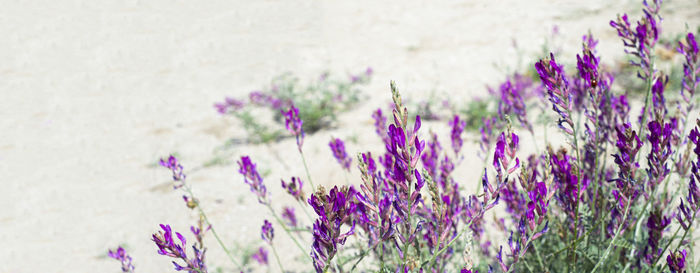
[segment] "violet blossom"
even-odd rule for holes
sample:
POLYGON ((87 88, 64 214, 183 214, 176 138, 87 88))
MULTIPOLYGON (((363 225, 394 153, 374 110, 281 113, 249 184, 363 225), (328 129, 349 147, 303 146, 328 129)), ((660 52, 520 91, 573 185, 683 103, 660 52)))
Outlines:
POLYGON ((191 273, 206 273, 207 269, 204 260, 205 251, 199 249, 193 245, 194 258, 188 258, 186 251, 187 246, 185 237, 176 231, 175 234, 179 240, 177 244, 173 238, 173 233, 170 226, 161 224, 160 226, 162 230, 152 235, 152 239, 158 248, 158 254, 182 260, 185 264, 181 266, 178 262, 172 261, 176 271, 187 271, 191 273))
POLYGON ((350 217, 357 208, 357 204, 352 201, 355 196, 348 194, 355 191, 345 186, 340 189, 335 185, 327 195, 321 186, 316 193, 312 194, 307 203, 312 206, 319 218, 313 223, 313 239, 312 250, 310 254, 314 262, 314 267, 318 273, 324 272, 330 262, 336 254, 338 250, 338 244, 344 245, 346 238, 354 233, 355 222, 350 217), (340 231, 343 224, 349 224, 352 221, 349 231, 345 232, 340 231))
POLYGON ((298 201, 303 201, 305 198, 303 190, 303 181, 298 177, 292 177, 290 182, 286 183, 282 178, 281 181, 281 187, 286 190, 288 194, 289 194, 295 199, 298 201))
POLYGON ((329 141, 329 146, 334 156, 338 162, 345 170, 349 172, 352 160, 347 154, 345 148, 344 142, 338 138, 332 138, 330 142, 329 141))
POLYGON ((215 103, 214 106, 220 114, 225 114, 231 111, 235 111, 239 110, 245 106, 244 102, 240 100, 228 97, 226 97, 224 101, 224 102, 215 103))
POLYGON ((685 249, 681 251, 677 251, 674 253, 670 253, 667 257, 667 264, 672 273, 681 273, 685 272, 685 268, 686 262, 685 260, 687 255, 687 251, 685 249))
POLYGON ((538 61, 535 65, 537 71, 542 82, 548 91, 548 97, 552 104, 553 109, 560 117, 558 123, 559 126, 566 134, 573 135, 574 124, 571 116, 570 116, 574 109, 574 98, 568 87, 569 83, 563 70, 563 66, 557 63, 552 53, 550 53, 550 58, 538 61))
POLYGON ((124 249, 120 246, 115 250, 109 250, 108 252, 108 256, 121 262, 121 268, 123 272, 134 272, 135 267, 132 263, 132 259, 130 255, 128 255, 124 249))
POLYGON ((268 204, 268 194, 262 178, 258 172, 256 168, 256 164, 253 164, 251 160, 248 156, 242 156, 238 162, 239 168, 239 173, 244 176, 244 182, 250 186, 250 190, 257 196, 258 200, 261 204, 268 204))
POLYGON ((261 247, 250 257, 255 260, 261 265, 267 265, 269 264, 268 259, 268 251, 263 247, 261 247))
POLYGON ((459 115, 454 115, 453 119, 449 121, 449 125, 451 128, 451 142, 454 153, 458 155, 463 145, 463 140, 461 136, 466 126, 466 120, 460 120, 459 115))
POLYGON ((381 108, 377 108, 377 110, 373 112, 372 117, 374 120, 375 132, 381 137, 384 144, 387 145, 390 143, 386 133, 387 132, 387 128, 386 121, 387 121, 386 116, 384 116, 381 110, 381 108))
POLYGON ((296 227, 298 226, 298 222, 294 211, 294 208, 287 206, 285 206, 282 213, 281 217, 285 220, 290 227, 296 227))
POLYGON ((174 186, 175 189, 182 187, 186 178, 186 176, 183 171, 183 166, 179 162, 177 158, 172 155, 170 155, 167 160, 161 158, 159 162, 160 165, 167 168, 171 170, 173 175, 173 179, 176 183, 174 186))
POLYGON ((642 79, 647 79, 653 76, 654 71, 651 63, 652 59, 653 49, 658 39, 660 30, 656 20, 662 20, 658 14, 660 9, 661 0, 653 0, 653 7, 644 0, 643 16, 641 21, 637 21, 636 27, 632 27, 629 21, 627 14, 618 17, 616 21, 610 21, 610 25, 617 30, 618 35, 622 40, 625 47, 625 52, 640 59, 637 61, 631 61, 632 65, 640 67, 642 71, 638 72, 638 77, 642 79))
POLYGON ((261 238, 266 242, 271 245, 272 245, 272 241, 274 237, 274 228, 273 228, 271 223, 266 219, 265 219, 262 227, 261 228, 261 238))
POLYGON ((298 148, 301 151, 305 134, 303 127, 303 121, 299 115, 299 109, 292 104, 289 108, 287 112, 281 111, 284 116, 286 129, 293 135, 295 136, 298 148))

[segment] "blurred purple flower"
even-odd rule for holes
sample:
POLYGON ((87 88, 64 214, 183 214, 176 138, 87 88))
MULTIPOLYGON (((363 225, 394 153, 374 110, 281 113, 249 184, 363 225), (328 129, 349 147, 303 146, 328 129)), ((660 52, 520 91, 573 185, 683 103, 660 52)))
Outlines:
POLYGON ((266 219, 265 218, 263 226, 261 228, 261 238, 266 242, 271 245, 274 237, 274 228, 273 228, 271 223, 266 219))
POLYGON ((305 134, 303 127, 303 122, 299 115, 299 110, 292 104, 287 112, 282 111, 283 116, 284 114, 286 128, 290 133, 296 137, 297 145, 300 151, 303 144, 303 141, 305 134))
POLYGON ((287 221, 288 225, 291 227, 297 227, 298 224, 296 216, 294 210, 294 208, 287 206, 285 206, 283 211, 282 216, 283 219, 287 221))
POLYGON ((303 201, 304 199, 303 184, 302 180, 298 177, 292 177, 290 183, 286 183, 282 178, 281 181, 281 187, 286 190, 289 194, 297 200, 299 201, 303 201))
POLYGON ((381 108, 377 108, 377 110, 373 112, 372 117, 373 118, 375 122, 374 123, 376 133, 381 137, 385 145, 389 145, 390 142, 388 138, 386 133, 387 131, 386 118, 383 114, 381 110, 381 108))
POLYGON ((123 272, 134 272, 135 267, 132 263, 132 259, 130 255, 128 255, 124 249, 120 246, 115 250, 109 250, 108 252, 108 256, 121 262, 123 272))
POLYGON ((680 273, 684 272, 685 266, 685 261, 687 254, 686 250, 685 249, 679 252, 671 253, 667 256, 667 263, 672 273, 680 273))
POLYGON ((214 106, 220 114, 225 114, 229 112, 230 111, 236 111, 244 107, 245 106, 245 102, 233 98, 227 97, 226 97, 224 101, 224 102, 215 103, 214 106))
POLYGON ((260 247, 257 252, 256 252, 250 257, 255 260, 260 264, 263 265, 268 265, 268 252, 264 247, 260 247))
POLYGON ((268 200, 267 201, 268 194, 262 178, 258 172, 256 168, 256 164, 253 164, 251 160, 248 156, 242 156, 239 162, 237 162, 239 166, 239 173, 244 176, 244 182, 250 186, 250 191, 257 195, 258 201, 262 204, 267 204, 268 200))
POLYGON ((160 165, 167 168, 171 170, 173 175, 173 180, 176 182, 181 182, 181 184, 176 184, 173 188, 178 188, 183 186, 184 185, 184 181, 186 178, 186 176, 183 171, 183 167, 179 162, 176 157, 172 156, 171 154, 167 160, 165 160, 161 158, 159 162, 160 165))
POLYGON ((463 145, 463 140, 461 136, 466 126, 466 120, 460 120, 459 115, 454 115, 453 119, 449 121, 449 125, 451 128, 451 142, 453 150, 455 153, 455 155, 458 155, 463 145))
POLYGON ((573 135, 574 124, 570 115, 574 109, 574 97, 568 87, 569 83, 563 70, 563 66, 557 63, 553 54, 550 53, 550 58, 538 61, 535 65, 537 71, 542 82, 548 91, 548 97, 552 104, 553 110, 558 113, 560 117, 558 123, 560 128, 569 135, 573 135))
POLYGON ((344 169, 349 172, 352 160, 347 154, 345 148, 344 143, 341 139, 337 138, 332 138, 330 142, 329 141, 329 146, 334 156, 338 162, 343 168, 344 169))

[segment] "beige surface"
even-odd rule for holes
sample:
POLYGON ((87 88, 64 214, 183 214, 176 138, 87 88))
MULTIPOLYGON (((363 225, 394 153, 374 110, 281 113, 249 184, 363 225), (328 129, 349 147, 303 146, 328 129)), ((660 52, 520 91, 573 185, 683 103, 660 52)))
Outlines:
MULTIPOLYGON (((503 78, 494 63, 513 67, 516 54, 510 45, 513 38, 527 53, 537 52, 554 24, 559 25, 566 61, 570 63, 580 44, 580 36, 590 29, 603 40, 601 45, 604 61, 621 54, 621 44, 607 23, 619 12, 640 13, 637 1, 436 1, 152 1, 4 1, 0 14, 0 90, 0 167, 2 195, 0 202, 0 272, 119 272, 117 262, 100 258, 108 248, 127 243, 139 272, 167 272, 172 269, 168 259, 158 256, 149 237, 159 223, 171 223, 175 229, 184 232, 195 218, 167 186, 170 177, 167 170, 147 167, 159 157, 178 151, 187 170, 208 160, 213 149, 231 137, 243 135, 234 122, 217 115, 211 104, 227 95, 241 95, 268 82, 271 77, 289 70, 309 80, 328 68, 340 75, 372 66, 376 77, 365 90, 373 100, 362 107, 341 117, 340 128, 308 137, 305 146, 316 182, 328 185, 344 181, 326 145, 330 134, 341 137, 359 136, 360 143, 371 143, 360 150, 357 144, 347 144, 351 154, 369 149, 381 150, 369 118, 370 110, 389 100, 388 80, 396 80, 406 96, 413 97, 434 89, 449 92, 454 99, 465 100, 486 91, 483 86, 503 78)), ((259 228, 265 215, 237 174, 235 164, 189 174, 190 181, 225 241, 259 244, 259 228)), ((304 174, 292 139, 272 145, 292 168, 284 169, 265 146, 237 146, 236 156, 250 153, 261 169, 271 171, 266 180, 278 207, 289 200, 279 189, 279 178, 304 174)), ((686 20, 696 27, 700 16, 698 1, 672 1, 665 9, 665 26, 681 31, 686 20)), ((461 182, 477 181, 478 159, 469 158, 460 166, 461 182)), ((221 266, 228 272, 233 268, 211 239, 209 252, 210 268, 221 266)), ((295 250, 278 229, 276 239, 287 254, 295 250)), ((465 149, 476 151, 471 136, 465 149)), ((427 124, 444 132, 444 123, 427 124)), ((282 255, 283 263, 292 264, 292 256, 282 255)))

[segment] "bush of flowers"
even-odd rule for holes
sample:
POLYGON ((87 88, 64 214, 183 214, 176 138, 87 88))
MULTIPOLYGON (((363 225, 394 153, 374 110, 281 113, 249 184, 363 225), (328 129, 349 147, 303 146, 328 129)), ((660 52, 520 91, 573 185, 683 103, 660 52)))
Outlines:
MULTIPOLYGON (((550 55, 533 64, 539 81, 515 74, 489 93, 498 101, 497 115, 482 120, 478 138, 482 159, 488 163, 481 172, 478 191, 465 187, 467 181, 453 173, 470 151, 463 149, 467 118, 455 114, 447 123, 450 127, 449 144, 440 142, 436 134, 422 130, 422 117, 408 112, 395 83, 390 84, 393 109, 386 113, 379 108, 371 114, 378 136, 386 147, 381 151, 368 151, 352 156, 346 152, 343 140, 335 138, 329 142, 329 149, 342 169, 359 168, 360 176, 328 189, 315 184, 306 167, 306 177, 283 180, 280 188, 297 204, 275 212, 268 190, 271 186, 260 174, 252 157, 244 156, 237 161, 239 174, 270 218, 261 225, 260 234, 264 246, 250 256, 260 264, 282 272, 680 272, 698 272, 693 235, 700 206, 700 121, 697 117, 695 92, 700 84, 699 49, 694 33, 685 33, 674 48, 682 59, 679 89, 669 89, 667 73, 655 67, 657 43, 661 34, 660 0, 644 2, 642 17, 635 20, 624 14, 609 22, 624 44, 644 95, 638 102, 625 95, 631 87, 614 85, 615 75, 621 73, 604 64, 596 49, 599 41, 590 33, 583 36, 581 52, 575 56, 576 67, 564 67, 561 56, 550 55), (521 152, 521 134, 537 134, 549 124, 538 124, 528 117, 528 105, 544 105, 566 143, 557 147, 551 143, 531 154, 521 152), (297 249, 295 254, 307 267, 292 268, 281 263, 274 238, 281 234, 289 236, 297 249), (304 211, 311 221, 305 223, 295 215, 296 211, 304 211), (639 113, 630 110, 634 106, 642 106, 639 113)), ((200 220, 186 236, 163 223, 152 237, 157 253, 171 260, 175 271, 208 272, 203 236, 213 236, 228 257, 235 272, 249 272, 254 268, 223 244, 187 183, 184 168, 176 157, 161 159, 160 164, 173 172, 174 188, 183 191, 185 205, 199 212, 200 220)), ((279 106, 288 133, 294 136, 302 160, 306 127, 302 108, 291 103, 279 106)), ((123 272, 134 272, 133 260, 122 247, 109 251, 109 256, 120 261, 123 272)))

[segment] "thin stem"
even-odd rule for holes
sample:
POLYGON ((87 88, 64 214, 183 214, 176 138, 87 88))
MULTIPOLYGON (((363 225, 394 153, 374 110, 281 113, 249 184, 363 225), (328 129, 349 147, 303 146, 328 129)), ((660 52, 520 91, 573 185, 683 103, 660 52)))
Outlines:
MULTIPOLYGON (((575 148, 578 163, 577 178, 577 197, 575 207, 575 223, 574 236, 577 237, 578 235, 578 225, 579 209, 578 209, 582 193, 581 192, 581 177, 582 161, 579 150, 578 142, 577 125, 572 128, 573 132, 574 150, 575 148)), ((577 254, 576 251, 577 241, 575 241, 573 245, 573 271, 576 272, 576 258, 577 254)), ((572 112, 568 111, 568 116, 571 117, 571 113, 572 112)), ((580 120, 580 114, 579 117, 580 120)))
POLYGON ((301 147, 299 147, 299 152, 301 156, 305 170, 307 175, 307 179, 308 179, 312 187, 312 192, 316 192, 316 188, 313 182, 307 165, 303 151, 302 152, 301 147))
POLYGON ((277 215, 272 208, 270 204, 266 204, 267 208, 269 209, 271 213, 278 223, 293 241, 297 247, 301 250, 302 253, 307 254, 304 256, 313 262, 313 260, 310 256, 293 235, 290 230, 288 230, 283 222, 277 215))
POLYGON ((600 266, 606 261, 609 255, 613 245, 615 241, 619 236, 622 232, 622 229, 627 218, 631 205, 632 204, 628 202, 626 206, 625 212, 622 221, 620 222, 616 232, 603 255, 595 266, 592 270, 591 273, 595 273, 600 266))
MULTIPOLYGON (((231 253, 222 241, 218 235, 214 227, 209 220, 207 216, 202 209, 198 201, 194 201, 197 202, 196 207, 199 213, 207 224, 218 243, 227 255, 230 260, 240 269, 242 269, 242 267, 235 259, 231 253)), ((183 187, 191 197, 195 200, 194 195, 189 185, 183 182, 183 187)))
POLYGON ((541 268, 544 272, 549 272, 549 270, 544 264, 544 262, 540 254, 536 245, 536 244, 533 243, 532 245, 534 250, 539 264, 541 268))
POLYGON ((304 205, 305 204, 298 200, 297 201, 305 214, 306 214, 307 217, 310 221, 312 225, 314 221, 312 216, 309 214, 304 205))
POLYGON ((280 260, 277 252, 275 247, 271 244, 270 245, 270 246, 272 249, 277 262, 279 267, 280 267, 281 272, 285 272, 285 271, 280 260))

